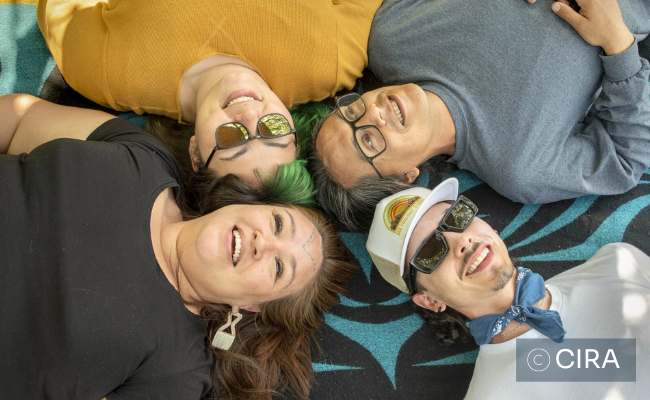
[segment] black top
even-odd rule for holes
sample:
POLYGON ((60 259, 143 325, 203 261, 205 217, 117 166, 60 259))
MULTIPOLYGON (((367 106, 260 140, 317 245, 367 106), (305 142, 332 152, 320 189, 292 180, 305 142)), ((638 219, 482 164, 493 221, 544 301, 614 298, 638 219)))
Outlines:
POLYGON ((42 144, 28 155, 0 155, 0 370, 0 399, 99 399, 107 395, 109 399, 201 399, 210 388, 210 355, 205 349, 205 330, 199 318, 186 309, 179 294, 169 282, 156 261, 151 242, 149 221, 154 201, 164 188, 178 187, 181 180, 180 169, 162 143, 130 122, 114 118, 96 129, 86 141, 61 139, 42 144))

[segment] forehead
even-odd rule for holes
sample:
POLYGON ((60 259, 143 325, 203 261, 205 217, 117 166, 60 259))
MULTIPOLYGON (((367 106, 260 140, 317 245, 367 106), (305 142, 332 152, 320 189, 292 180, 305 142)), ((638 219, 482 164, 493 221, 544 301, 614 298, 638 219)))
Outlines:
POLYGON ((292 250, 298 262, 298 269, 297 274, 302 276, 304 281, 310 278, 313 274, 323 263, 323 258, 322 237, 311 221, 298 210, 287 208, 286 210, 295 224, 295 236, 292 241, 292 250))
POLYGON ((316 144, 317 151, 323 162, 331 179, 340 184, 346 187, 354 186, 359 177, 366 175, 370 175, 373 171, 354 142, 352 127, 340 117, 338 110, 329 116, 322 126, 317 137, 316 144))
POLYGON ((323 123, 319 132, 318 139, 325 135, 322 133, 331 134, 334 132, 344 133, 346 132, 350 133, 352 130, 351 126, 345 121, 341 117, 340 113, 336 108, 333 111, 329 113, 323 123))

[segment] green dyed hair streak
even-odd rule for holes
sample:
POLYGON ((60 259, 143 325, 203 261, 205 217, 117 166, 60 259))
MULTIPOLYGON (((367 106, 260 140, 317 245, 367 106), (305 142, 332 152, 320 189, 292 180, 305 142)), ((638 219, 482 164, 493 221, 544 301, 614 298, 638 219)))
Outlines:
POLYGON ((281 203, 298 205, 308 207, 314 207, 315 201, 313 197, 315 193, 313 182, 306 168, 306 160, 296 160, 294 162, 280 165, 277 170, 276 174, 268 179, 262 179, 265 192, 269 198, 281 203))
POLYGON ((299 153, 299 158, 302 159, 306 158, 307 152, 313 129, 327 114, 331 112, 331 108, 322 102, 312 102, 292 107, 289 111, 291 112, 295 128, 297 132, 299 153))

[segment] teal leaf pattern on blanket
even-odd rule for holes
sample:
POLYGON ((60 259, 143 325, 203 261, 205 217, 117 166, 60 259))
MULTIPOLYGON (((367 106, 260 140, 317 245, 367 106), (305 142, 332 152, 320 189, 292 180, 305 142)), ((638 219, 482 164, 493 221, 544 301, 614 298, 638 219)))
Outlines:
POLYGON ((441 359, 428 362, 424 363, 416 364, 413 366, 431 366, 448 365, 455 364, 474 363, 478 356, 478 349, 467 352, 458 354, 441 359))
POLYGON ((397 365, 397 357, 402 346, 419 327, 423 322, 417 315, 410 315, 397 321, 393 321, 382 324, 372 324, 350 321, 332 314, 327 314, 325 319, 327 324, 338 332, 361 345, 370 352, 379 363, 391 382, 394 389, 396 386, 395 377, 397 365), (378 353, 383 356, 377 357, 378 353))
MULTIPOLYGON (((586 196, 571 200, 544 205, 524 205, 512 203, 516 210, 501 228, 501 235, 511 251, 516 250, 516 258, 521 261, 548 263, 574 261, 573 265, 588 259, 603 245, 623 240, 625 234, 637 215, 650 208, 650 195, 647 187, 649 170, 640 182, 639 190, 644 193, 626 199, 621 194, 617 203, 612 203, 616 196, 586 196), (554 235, 567 236, 567 232, 582 239, 577 245, 554 251, 543 251, 543 247, 554 235), (590 221, 589 215, 595 212, 600 222, 598 226, 585 229, 585 220, 590 221), (609 201, 612 205, 603 208, 602 203, 609 201)), ((361 345, 381 367, 393 388, 399 387, 395 371, 405 366, 399 365, 399 353, 406 342, 424 327, 422 319, 413 312, 405 317, 394 308, 401 306, 408 307, 410 296, 395 290, 395 297, 369 300, 341 296, 341 306, 349 310, 362 310, 364 318, 358 317, 359 313, 350 314, 339 308, 325 317, 326 324, 340 334, 361 345), (382 321, 381 314, 399 315, 402 319, 382 321), (370 315, 374 323, 364 322, 370 315)), ((365 283, 375 285, 380 283, 371 282, 372 268, 372 262, 365 248, 366 234, 341 233, 340 236, 362 265, 365 283)), ((409 364, 413 367, 439 368, 450 365, 473 364, 479 352, 475 349, 446 357, 432 356, 429 361, 409 364)), ((473 197, 474 191, 479 189, 481 194, 486 189, 482 181, 469 172, 460 170, 450 175, 459 179, 461 192, 478 202, 482 199, 473 197)), ((316 372, 336 371, 355 374, 354 368, 371 368, 366 362, 357 364, 339 363, 334 359, 329 359, 325 365, 314 363, 316 372)), ((478 216, 494 225, 493 217, 503 219, 498 210, 480 208, 484 213, 478 216)))

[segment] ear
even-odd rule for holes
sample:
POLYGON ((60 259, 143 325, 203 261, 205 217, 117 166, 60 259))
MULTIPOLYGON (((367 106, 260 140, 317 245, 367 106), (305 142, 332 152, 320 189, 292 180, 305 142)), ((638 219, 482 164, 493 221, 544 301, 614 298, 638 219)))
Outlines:
POLYGON ((189 148, 189 152, 190 158, 194 172, 197 172, 200 164, 201 164, 200 157, 197 144, 195 135, 193 135, 190 139, 189 148))
POLYGON ((426 294, 417 293, 413 295, 412 299, 414 303, 423 308, 436 312, 440 312, 446 310, 446 305, 440 301, 429 298, 426 294))
POLYGON ((420 171, 416 166, 405 173, 403 174, 402 179, 405 183, 412 184, 416 179, 419 175, 420 171))
MULTIPOLYGON (((246 310, 250 312, 260 312, 260 309, 258 305, 251 304, 249 305, 241 306, 237 307, 246 310)), ((233 308, 234 310, 234 305, 233 308)))

